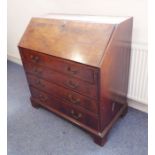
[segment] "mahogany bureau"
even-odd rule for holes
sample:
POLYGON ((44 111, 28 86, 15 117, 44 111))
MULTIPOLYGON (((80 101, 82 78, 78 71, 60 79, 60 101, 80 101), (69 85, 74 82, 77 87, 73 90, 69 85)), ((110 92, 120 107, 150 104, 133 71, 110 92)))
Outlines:
POLYGON ((41 17, 32 18, 18 46, 28 82, 31 94, 31 102, 33 107, 43 107, 80 127, 92 135, 96 143, 100 145, 104 145, 109 131, 116 121, 127 112, 127 97, 130 58, 132 27, 132 23, 133 19, 130 17, 111 17, 63 15, 51 15, 53 14, 41 17))

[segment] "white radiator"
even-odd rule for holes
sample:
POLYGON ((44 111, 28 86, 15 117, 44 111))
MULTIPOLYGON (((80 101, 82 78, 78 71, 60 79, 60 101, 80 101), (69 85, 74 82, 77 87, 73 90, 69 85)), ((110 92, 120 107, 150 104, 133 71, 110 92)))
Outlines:
MULTIPOLYGON (((131 99, 132 101, 139 102, 139 103, 145 105, 143 106, 147 106, 148 100, 148 89, 147 91, 148 83, 148 56, 147 45, 143 44, 133 44, 132 47, 131 57, 130 72, 129 84, 128 95, 129 100, 131 99)), ((141 109, 144 111, 147 111, 145 110, 141 109)))

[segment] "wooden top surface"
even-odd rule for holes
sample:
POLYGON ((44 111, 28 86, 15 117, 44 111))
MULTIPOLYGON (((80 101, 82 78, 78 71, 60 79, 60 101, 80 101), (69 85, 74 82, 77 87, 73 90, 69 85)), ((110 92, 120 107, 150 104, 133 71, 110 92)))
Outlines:
POLYGON ((106 48, 109 40, 113 32, 115 25, 114 23, 111 24, 110 22, 106 23, 90 21, 84 21, 59 18, 58 17, 54 18, 46 16, 45 18, 32 18, 19 44, 19 47, 23 47, 29 49, 37 51, 62 58, 65 59, 75 61, 84 64, 97 67, 99 64, 106 48))
POLYGON ((104 16, 88 15, 84 15, 68 14, 52 14, 54 13, 50 14, 51 13, 40 16, 37 17, 41 18, 54 19, 66 20, 79 21, 89 22, 96 23, 113 24, 118 24, 130 18, 130 17, 113 16, 104 16))

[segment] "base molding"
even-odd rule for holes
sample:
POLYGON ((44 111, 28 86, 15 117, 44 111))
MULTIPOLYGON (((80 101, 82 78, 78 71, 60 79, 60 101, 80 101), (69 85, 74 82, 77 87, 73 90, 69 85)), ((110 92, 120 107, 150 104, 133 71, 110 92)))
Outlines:
POLYGON ((124 117, 126 114, 128 110, 128 105, 126 104, 124 104, 114 117, 111 121, 105 128, 101 133, 99 131, 98 136, 101 136, 99 137, 103 138, 107 135, 109 131, 112 127, 117 121, 120 117, 124 117))
POLYGON ((143 112, 148 113, 148 105, 145 103, 141 103, 143 102, 136 101, 132 99, 128 98, 128 106, 143 112))

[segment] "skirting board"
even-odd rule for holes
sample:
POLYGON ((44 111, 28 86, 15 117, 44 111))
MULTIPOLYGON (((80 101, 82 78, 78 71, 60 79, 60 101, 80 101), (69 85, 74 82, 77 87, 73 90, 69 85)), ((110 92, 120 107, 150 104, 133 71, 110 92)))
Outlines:
POLYGON ((20 65, 22 65, 22 63, 21 59, 11 55, 7 55, 7 59, 11 61, 20 65))
POLYGON ((128 97, 128 105, 133 108, 144 112, 147 113, 148 113, 148 104, 139 102, 132 99, 129 99, 128 97))
MULTIPOLYGON (((148 113, 148 105, 134 100, 132 99, 128 99, 128 105, 133 108, 144 112, 148 113)), ((7 55, 7 59, 11 61, 20 65, 22 65, 21 59, 18 58, 10 55, 7 55)))

